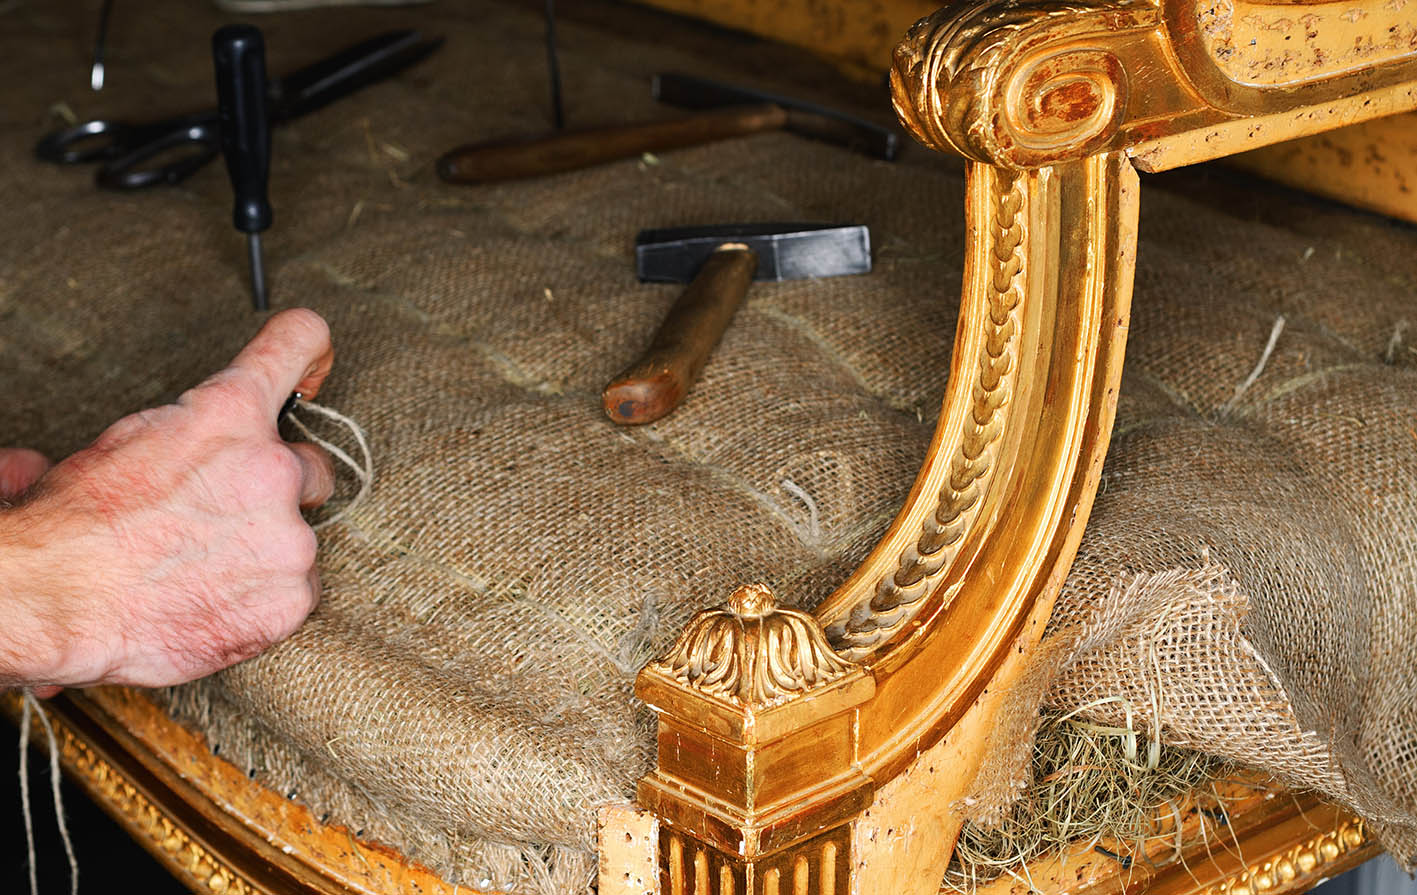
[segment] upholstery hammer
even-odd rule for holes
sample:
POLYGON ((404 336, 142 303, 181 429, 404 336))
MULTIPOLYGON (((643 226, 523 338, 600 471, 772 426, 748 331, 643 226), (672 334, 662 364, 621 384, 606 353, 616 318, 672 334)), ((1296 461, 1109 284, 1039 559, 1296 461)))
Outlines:
POLYGON ((663 417, 680 403, 696 380, 754 280, 778 281, 866 273, 872 268, 867 227, 776 223, 648 230, 640 232, 636 241, 637 272, 641 281, 689 283, 660 326, 644 354, 612 380, 602 394, 603 408, 612 421, 626 425, 647 424, 663 417))
POLYGON ((835 110, 783 96, 737 87, 677 73, 660 73, 652 79, 652 95, 660 101, 700 111, 676 120, 559 132, 538 138, 497 140, 461 146, 440 157, 436 169, 443 180, 461 184, 478 184, 559 173, 653 152, 699 145, 728 138, 784 129, 800 135, 853 148, 880 159, 893 160, 899 149, 899 135, 893 130, 835 110))

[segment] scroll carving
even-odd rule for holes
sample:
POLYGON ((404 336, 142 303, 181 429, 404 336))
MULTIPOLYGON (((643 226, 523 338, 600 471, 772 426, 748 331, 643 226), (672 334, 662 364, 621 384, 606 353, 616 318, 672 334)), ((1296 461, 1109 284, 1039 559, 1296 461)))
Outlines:
POLYGON ((733 704, 758 708, 771 706, 834 681, 848 674, 855 666, 834 653, 816 620, 810 614, 777 606, 770 589, 760 583, 740 588, 730 597, 726 608, 703 611, 693 619, 669 654, 650 666, 689 687, 733 704))
POLYGON ((1030 168, 1096 153, 1115 141, 1126 116, 1130 88, 1125 64, 1108 43, 1119 29, 1151 29, 1159 23, 1156 7, 1144 2, 1126 2, 1107 8, 1064 2, 1017 4, 978 2, 963 6, 950 6, 917 23, 895 52, 892 75, 894 103, 900 120, 925 145, 995 164, 1030 168))
POLYGON ((1079 46, 1033 57, 1018 66, 1003 93, 1004 101, 1000 118, 1006 137, 1022 150, 1048 157, 1064 156, 1108 140, 1119 128, 1127 101, 1128 85, 1121 59, 1104 47, 1079 46))
POLYGON ((1235 0, 1205 4, 1182 0, 968 0, 950 5, 917 23, 893 55, 892 84, 897 115, 923 144, 994 165, 1032 170, 1105 152, 1125 150, 1142 170, 1164 170, 1417 107, 1417 54, 1407 13, 1391 3, 1355 19, 1342 5, 1309 0, 1278 4, 1261 0, 1235 0))
POLYGON ((910 620, 915 610, 930 590, 931 580, 954 556, 994 472, 995 448, 1003 432, 1006 416, 1001 412, 1011 397, 1017 364, 1018 308, 1022 299, 1021 282, 1024 275, 1023 244, 1027 234, 1022 213, 1024 197, 1016 174, 996 168, 996 200, 990 232, 992 268, 990 272, 984 335, 977 358, 970 413, 934 512, 922 521, 918 540, 900 555, 895 572, 878 580, 871 597, 856 604, 846 618, 828 628, 827 635, 842 655, 857 662, 910 620))

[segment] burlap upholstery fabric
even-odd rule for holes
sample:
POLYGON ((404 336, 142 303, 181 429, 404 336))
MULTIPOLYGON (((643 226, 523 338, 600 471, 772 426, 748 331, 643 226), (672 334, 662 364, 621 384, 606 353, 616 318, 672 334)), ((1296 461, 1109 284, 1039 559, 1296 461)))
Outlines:
MULTIPOLYGON (((627 799, 652 758, 651 720, 630 694, 634 672, 697 612, 745 581, 767 580, 786 601, 810 607, 846 575, 890 521, 925 453, 948 366, 962 256, 962 181, 957 163, 919 151, 893 166, 779 133, 522 184, 454 190, 432 177, 431 161, 454 143, 546 127, 537 17, 531 9, 482 1, 398 12, 318 12, 263 20, 274 71, 387 27, 413 22, 450 40, 424 67, 277 132, 272 187, 277 222, 267 239, 274 303, 312 305, 332 322, 338 366, 320 401, 360 421, 374 445, 373 494, 322 535, 323 604, 298 634, 263 657, 165 695, 176 714, 256 779, 472 888, 501 884, 538 892, 583 889, 592 869, 594 807, 627 799), (877 270, 867 277, 756 286, 693 395, 675 415, 644 430, 615 429, 598 410, 598 389, 644 345, 677 289, 634 282, 629 245, 640 227, 776 219, 854 220, 871 226, 877 270)), ((1189 174, 1145 189, 1140 270, 1119 429, 1092 525, 1058 608, 1049 650, 1002 730, 1026 730, 1043 696, 1067 708, 1120 694, 1173 742, 1231 756, 1340 798, 1377 820, 1409 855, 1417 803, 1413 653, 1417 622, 1417 435, 1412 230, 1265 188, 1189 174), (1236 399, 1281 313, 1287 321, 1263 373, 1236 399)), ((34 163, 28 148, 62 101, 79 114, 179 111, 211 102, 205 40, 219 19, 189 4, 144 11, 158 44, 121 31, 105 96, 88 96, 77 70, 88 34, 75 8, 20 8, 0 38, 0 69, 12 86, 3 121, 0 319, 0 439, 62 455, 80 447, 119 414, 170 398, 225 361, 255 329, 224 176, 215 165, 181 188, 131 196, 96 192, 87 172, 34 163)), ((579 124, 669 116, 646 97, 647 74, 672 67, 858 104, 871 97, 774 48, 678 26, 657 15, 586 5, 610 24, 562 26, 570 110, 579 124)), ((1002 746, 981 784, 1000 801, 1014 782, 1017 754, 1002 746)))
POLYGON ((1039 702, 1111 723, 1158 724, 1168 745, 1198 749, 1270 771, 1287 784, 1323 790, 1370 818, 1400 863, 1417 862, 1417 437, 1411 322, 1417 313, 1412 231, 1317 203, 1278 201, 1263 209, 1252 195, 1214 195, 1225 214, 1206 216, 1204 228, 1157 221, 1159 198, 1146 194, 1143 243, 1121 409, 1092 522, 1049 626, 1047 644, 994 736, 991 762, 979 780, 980 816, 991 820, 1017 781, 1039 702), (1273 338, 1274 350, 1251 385, 1244 387, 1273 338))

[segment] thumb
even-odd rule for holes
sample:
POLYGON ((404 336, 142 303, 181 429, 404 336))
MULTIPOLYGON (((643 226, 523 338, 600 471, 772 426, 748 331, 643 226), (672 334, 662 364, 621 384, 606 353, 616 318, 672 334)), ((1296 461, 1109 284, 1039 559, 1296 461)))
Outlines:
POLYGON ((14 448, 0 448, 0 499, 15 498, 27 491, 47 470, 51 464, 45 456, 33 450, 14 448))
POLYGON ((299 391, 307 398, 313 398, 330 371, 333 359, 329 327, 319 315, 309 309, 296 308, 282 311, 272 316, 225 370, 215 375, 194 390, 194 395, 214 385, 240 380, 249 385, 257 399, 262 419, 273 421, 292 392, 299 391))

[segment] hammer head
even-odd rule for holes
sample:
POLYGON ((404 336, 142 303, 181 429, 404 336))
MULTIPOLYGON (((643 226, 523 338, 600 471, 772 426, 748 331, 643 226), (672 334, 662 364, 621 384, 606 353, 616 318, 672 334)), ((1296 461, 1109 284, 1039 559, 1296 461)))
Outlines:
POLYGON ((721 83, 679 73, 666 72, 654 75, 651 84, 652 95, 657 100, 685 108, 706 109, 734 105, 774 104, 785 110, 788 116, 786 129, 803 136, 853 148, 879 159, 893 161, 899 152, 900 136, 898 132, 843 112, 789 97, 721 83))
POLYGON ((758 264, 754 279, 758 281, 775 281, 865 273, 871 270, 869 231, 864 225, 845 226, 795 223, 762 223, 643 230, 636 237, 636 262, 638 278, 643 282, 690 282, 711 254, 725 244, 741 244, 757 253, 758 264))

